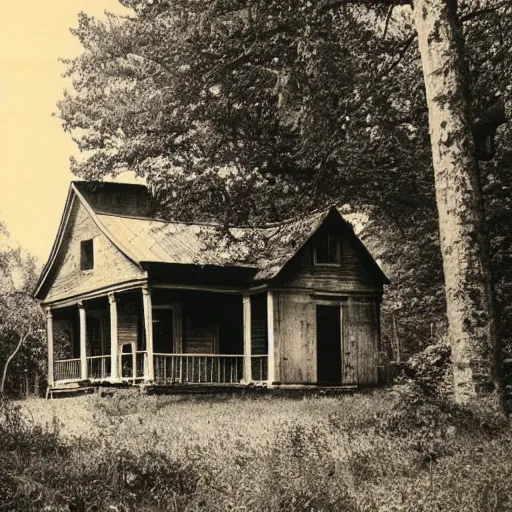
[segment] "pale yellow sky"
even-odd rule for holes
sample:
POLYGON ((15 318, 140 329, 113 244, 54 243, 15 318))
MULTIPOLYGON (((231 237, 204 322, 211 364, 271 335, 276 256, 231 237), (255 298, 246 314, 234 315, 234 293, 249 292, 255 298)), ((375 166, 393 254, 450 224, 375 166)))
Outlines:
POLYGON ((64 88, 70 85, 60 76, 64 68, 58 61, 59 57, 71 57, 80 53, 80 46, 68 29, 77 25, 77 14, 82 10, 89 14, 102 17, 104 11, 126 12, 117 0, 27 0, 20 2, 9 0, 0 0, 0 219, 6 223, 12 237, 23 246, 31 250, 44 262, 47 257, 57 230, 70 180, 74 179, 69 170, 69 156, 78 152, 70 136, 63 131, 59 119, 52 116, 64 88))

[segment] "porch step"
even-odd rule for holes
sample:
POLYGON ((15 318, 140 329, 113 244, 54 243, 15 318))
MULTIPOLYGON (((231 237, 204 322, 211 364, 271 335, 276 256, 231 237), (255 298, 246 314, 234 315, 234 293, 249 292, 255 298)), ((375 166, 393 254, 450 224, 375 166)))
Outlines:
POLYGON ((95 386, 91 385, 90 381, 73 381, 75 382, 64 383, 60 383, 56 386, 48 386, 46 393, 46 399, 50 398, 54 399, 54 394, 58 395, 80 393, 85 393, 94 392, 96 388, 95 386))

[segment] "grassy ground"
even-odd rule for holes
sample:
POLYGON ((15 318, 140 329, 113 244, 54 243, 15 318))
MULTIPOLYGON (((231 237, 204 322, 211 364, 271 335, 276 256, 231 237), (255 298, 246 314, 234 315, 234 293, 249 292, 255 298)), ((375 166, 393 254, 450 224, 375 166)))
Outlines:
POLYGON ((495 417, 477 415, 425 400, 405 387, 337 397, 313 396, 292 399, 280 396, 145 396, 123 391, 110 396, 95 395, 46 401, 34 400, 20 403, 22 420, 11 405, 5 405, 11 416, 0 432, 0 461, 5 473, 0 479, 0 510, 68 510, 313 511, 512 511, 512 493, 509 489, 512 475, 512 434, 507 423, 495 417))

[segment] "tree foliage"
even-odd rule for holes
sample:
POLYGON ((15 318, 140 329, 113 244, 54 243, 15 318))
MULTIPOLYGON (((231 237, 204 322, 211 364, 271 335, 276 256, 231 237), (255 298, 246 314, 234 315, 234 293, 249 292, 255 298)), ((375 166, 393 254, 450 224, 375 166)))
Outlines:
POLYGON ((7 231, 4 225, 0 235, 0 393, 13 390, 15 385, 15 375, 22 375, 24 371, 30 371, 31 374, 38 373, 42 374, 42 364, 45 359, 45 344, 44 321, 41 309, 37 302, 31 295, 36 283, 39 269, 34 256, 18 247, 10 241, 7 231))
MULTIPOLYGON (((224 0, 195 2, 180 0, 119 0, 132 11, 128 17, 109 14, 104 22, 81 13, 74 33, 85 49, 79 57, 66 61, 67 75, 73 79, 73 92, 66 92, 59 106, 60 118, 83 152, 83 159, 71 161, 74 173, 85 178, 102 178, 128 168, 145 178, 159 200, 163 214, 180 219, 203 218, 235 223, 270 221, 334 204, 348 204, 369 214, 368 239, 393 280, 385 309, 398 311, 400 335, 411 338, 411 349, 427 342, 431 323, 441 318, 444 304, 425 94, 414 32, 406 7, 391 11, 341 2, 224 0)), ((512 9, 507 2, 468 0, 459 4, 465 25, 474 114, 478 117, 498 98, 510 99, 512 9)), ((500 136, 504 149, 499 159, 483 168, 500 298, 504 304, 512 289, 501 263, 511 258, 505 242, 512 235, 502 221, 510 206, 506 198, 511 179, 507 173, 507 153, 512 148, 508 129, 500 136)))

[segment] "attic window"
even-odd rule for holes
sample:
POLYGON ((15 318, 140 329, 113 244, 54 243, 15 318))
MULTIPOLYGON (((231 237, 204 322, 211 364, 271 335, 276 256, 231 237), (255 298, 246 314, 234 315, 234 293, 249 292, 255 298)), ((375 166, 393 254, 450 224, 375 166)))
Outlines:
POLYGON ((330 234, 326 234, 319 238, 313 248, 313 260, 315 265, 339 265, 341 262, 341 240, 335 236, 330 234))
POLYGON ((81 242, 81 249, 80 266, 81 270, 92 270, 94 267, 94 250, 93 239, 88 240, 81 242))

